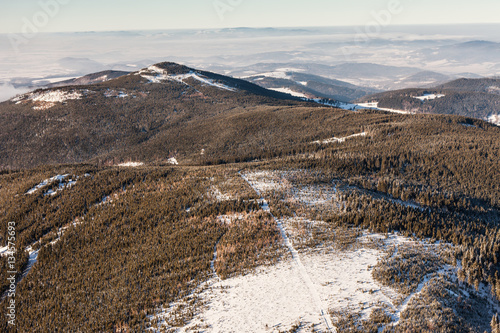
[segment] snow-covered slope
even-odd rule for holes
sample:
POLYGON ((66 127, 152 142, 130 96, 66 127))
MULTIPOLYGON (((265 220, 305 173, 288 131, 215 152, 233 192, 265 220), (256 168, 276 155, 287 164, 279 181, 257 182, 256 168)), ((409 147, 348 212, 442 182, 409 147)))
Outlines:
POLYGON ((20 104, 24 102, 32 101, 34 105, 33 108, 35 110, 46 110, 56 105, 56 103, 63 103, 69 100, 77 100, 82 98, 83 94, 79 91, 47 90, 35 92, 24 94, 11 100, 17 104, 20 104))
POLYGON ((284 88, 285 87, 281 88, 270 88, 270 90, 271 90, 284 93, 289 94, 296 97, 307 98, 308 98, 305 94, 298 92, 295 91, 289 88, 284 88))
POLYGON ((215 81, 195 71, 190 71, 189 73, 181 74, 172 74, 168 72, 168 71, 157 66, 153 65, 135 74, 140 76, 146 79, 151 83, 161 83, 169 81, 173 81, 178 82, 185 84, 187 79, 193 79, 200 82, 204 85, 210 86, 225 90, 232 91, 236 91, 236 89, 215 81))

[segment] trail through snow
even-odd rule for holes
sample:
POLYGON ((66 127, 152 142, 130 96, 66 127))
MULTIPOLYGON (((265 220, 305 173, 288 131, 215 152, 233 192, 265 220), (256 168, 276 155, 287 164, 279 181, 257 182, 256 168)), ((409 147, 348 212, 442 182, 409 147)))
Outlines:
MULTIPOLYGON (((284 241, 285 246, 289 249, 296 267, 302 279, 306 285, 313 299, 320 314, 324 321, 328 331, 336 331, 334 327, 330 317, 324 306, 318 293, 315 287, 300 258, 298 251, 294 248, 287 235, 283 225, 279 220, 275 218, 271 212, 267 201, 263 197, 261 200, 261 206, 263 210, 268 212, 273 218, 276 222, 284 241)), ((240 173, 241 177, 249 184, 260 197, 262 195, 257 188, 253 186, 253 184, 244 175, 240 173)))
POLYGON ((425 276, 420 284, 418 285, 416 290, 410 294, 396 310, 393 316, 393 322, 389 324, 392 326, 396 326, 400 323, 401 319, 401 315, 408 307, 410 302, 417 296, 421 293, 423 289, 429 282, 433 277, 441 275, 448 271, 456 271, 455 267, 448 266, 438 271, 431 273, 425 276))

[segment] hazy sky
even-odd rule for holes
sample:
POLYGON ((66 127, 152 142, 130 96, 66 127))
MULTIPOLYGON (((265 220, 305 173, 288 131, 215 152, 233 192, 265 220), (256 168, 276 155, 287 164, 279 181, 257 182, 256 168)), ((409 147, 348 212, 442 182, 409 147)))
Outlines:
POLYGON ((328 0, 97 0, 0 0, 0 33, 10 33, 29 32, 35 27, 38 31, 48 32, 59 31, 95 31, 204 28, 241 27, 276 27, 366 25, 373 24, 377 19, 383 24, 441 24, 464 23, 500 23, 500 0, 494 0, 328 0))

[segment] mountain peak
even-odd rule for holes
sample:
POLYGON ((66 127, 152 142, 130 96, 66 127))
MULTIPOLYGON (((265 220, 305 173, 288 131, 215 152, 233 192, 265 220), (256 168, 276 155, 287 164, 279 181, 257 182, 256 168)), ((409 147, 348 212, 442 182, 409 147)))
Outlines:
POLYGON ((172 75, 187 74, 187 73, 195 71, 194 69, 187 67, 187 66, 172 62, 162 62, 156 64, 150 67, 156 67, 165 71, 169 74, 172 75))

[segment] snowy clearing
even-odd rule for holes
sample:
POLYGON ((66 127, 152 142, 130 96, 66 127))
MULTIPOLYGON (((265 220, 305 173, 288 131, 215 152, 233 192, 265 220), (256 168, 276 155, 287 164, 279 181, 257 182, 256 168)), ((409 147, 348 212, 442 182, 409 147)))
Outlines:
MULTIPOLYGON (((309 331, 313 326, 316 332, 325 332, 334 331, 333 327, 328 329, 325 317, 331 322, 328 312, 347 310, 361 314, 362 319, 368 319, 373 310, 382 308, 387 310, 393 319, 393 325, 397 324, 401 314, 429 281, 431 276, 425 277, 415 292, 405 298, 390 288, 381 286, 372 276, 373 268, 386 254, 383 249, 405 244, 412 244, 412 240, 396 235, 366 234, 358 238, 360 243, 366 245, 346 251, 334 251, 328 250, 317 252, 303 251, 299 253, 294 250, 296 256, 300 258, 300 266, 295 259, 284 260, 274 266, 258 268, 255 273, 220 281, 216 275, 196 295, 204 305, 196 311, 194 318, 182 327, 174 327, 169 325, 180 302, 174 302, 169 307, 161 309, 158 314, 149 319, 170 332, 189 332, 195 330, 202 332, 277 332, 291 329, 295 324, 300 326, 299 332, 309 331), (382 242, 382 249, 375 249, 369 245, 373 241, 382 242), (317 304, 324 306, 326 312, 323 318, 317 304), (405 299, 401 306, 394 305, 398 299, 405 299)), ((155 333, 162 330, 149 329, 155 333)))
POLYGON ((221 215, 217 217, 217 220, 222 223, 229 225, 230 225, 236 222, 244 219, 244 215, 241 213, 234 213, 236 214, 225 215, 221 215))
POLYGON ((338 191, 335 185, 331 186, 323 186, 318 185, 314 186, 304 186, 300 187, 296 186, 290 189, 290 197, 286 197, 284 201, 293 201, 302 203, 306 205, 306 206, 327 207, 330 209, 341 208, 339 201, 338 191))
POLYGON ((423 96, 413 97, 422 101, 433 100, 445 97, 445 95, 441 94, 424 94, 423 96))
POLYGON ((298 92, 291 90, 293 89, 283 87, 281 88, 269 88, 269 90, 271 90, 287 94, 291 95, 295 97, 306 98, 308 98, 305 94, 298 92))
MULTIPOLYGON (((272 215, 267 201, 262 198, 261 201, 262 202, 261 206, 263 210, 268 212, 275 220, 279 229, 284 242, 285 247, 287 247, 292 255, 292 257, 295 268, 299 273, 303 284, 306 286, 309 293, 309 297, 312 301, 312 308, 316 309, 316 313, 320 315, 321 319, 320 324, 324 323, 326 331, 330 331, 334 328, 329 315, 327 306, 326 308, 323 300, 321 299, 316 287, 312 281, 308 273, 303 264, 298 251, 294 247, 287 235, 286 231, 282 223, 272 215)), ((242 176, 249 185, 260 195, 260 190, 250 181, 246 177, 242 176)), ((314 325, 314 321, 310 323, 314 325)))
MULTIPOLYGON (((208 281, 199 286, 194 292, 158 310, 156 315, 150 316, 151 332, 281 332, 291 330, 298 332, 336 332, 337 321, 350 314, 358 315, 360 320, 370 320, 374 311, 385 313, 391 322, 386 325, 393 326, 405 320, 403 314, 407 309, 419 306, 416 300, 425 299, 426 289, 440 279, 456 279, 458 267, 452 266, 445 258, 429 268, 427 262, 431 255, 446 258, 455 250, 452 245, 438 242, 414 240, 397 234, 383 234, 351 229, 336 228, 323 221, 308 220, 301 216, 275 219, 283 240, 283 245, 292 254, 271 266, 261 266, 251 273, 220 280, 214 270, 217 253, 216 246, 210 266, 213 271, 208 281), (412 284, 400 286, 375 279, 374 271, 389 272, 399 267, 414 252, 424 259, 423 267, 427 267, 412 284), (309 241, 320 237, 319 242, 309 241), (343 242, 340 247, 336 242, 343 242)), ((336 184, 312 183, 305 171, 255 171, 240 173, 241 177, 262 197, 259 201, 263 210, 272 215, 266 196, 276 191, 284 191, 286 200, 294 200, 313 205, 327 205, 338 196, 336 184)), ((238 223, 242 214, 218 216, 220 222, 228 224, 238 223)), ((399 274, 414 274, 401 270, 399 274)), ((213 192, 219 192, 214 186, 213 192)))
POLYGON ((282 189, 285 185, 282 180, 280 175, 276 172, 266 171, 253 171, 249 173, 241 174, 242 178, 256 191, 258 195, 263 195, 267 192, 273 192, 271 191, 282 189))

